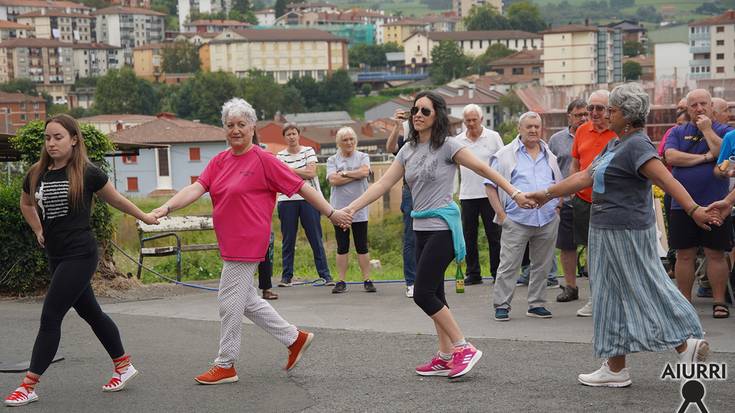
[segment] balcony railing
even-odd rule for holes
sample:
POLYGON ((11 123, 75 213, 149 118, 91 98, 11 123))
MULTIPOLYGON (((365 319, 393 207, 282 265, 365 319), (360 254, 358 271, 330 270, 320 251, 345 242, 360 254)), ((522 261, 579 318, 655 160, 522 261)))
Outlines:
POLYGON ((689 65, 690 67, 697 66, 710 66, 712 60, 708 59, 694 59, 696 60, 691 60, 689 61, 689 65))
POLYGON ((711 48, 708 44, 707 46, 690 46, 690 53, 694 54, 701 53, 710 53, 711 48))

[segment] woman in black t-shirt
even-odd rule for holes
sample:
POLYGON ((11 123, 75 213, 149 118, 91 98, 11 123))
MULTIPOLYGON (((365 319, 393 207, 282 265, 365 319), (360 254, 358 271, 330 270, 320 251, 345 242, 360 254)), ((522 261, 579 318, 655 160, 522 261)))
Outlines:
POLYGON ((61 321, 72 306, 92 328, 114 362, 114 374, 107 384, 102 387, 103 391, 118 391, 124 388, 127 381, 137 374, 123 348, 119 332, 115 324, 101 309, 95 298, 90 282, 97 266, 97 244, 90 227, 90 218, 93 193, 112 206, 149 224, 158 223, 154 216, 143 212, 131 202, 118 193, 103 171, 91 164, 87 156, 83 136, 75 119, 67 115, 58 115, 45 122, 45 141, 39 161, 32 166, 25 179, 20 206, 23 216, 34 232, 40 246, 45 249, 52 274, 51 282, 44 301, 39 331, 34 345, 29 369, 20 386, 5 399, 6 406, 21 406, 39 399, 34 390, 40 378, 50 364, 59 346, 61 321))

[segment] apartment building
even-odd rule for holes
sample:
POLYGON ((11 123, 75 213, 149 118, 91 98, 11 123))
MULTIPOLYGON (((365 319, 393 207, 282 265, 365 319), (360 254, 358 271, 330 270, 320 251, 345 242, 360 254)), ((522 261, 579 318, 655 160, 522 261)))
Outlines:
POLYGON ((404 20, 394 21, 383 25, 383 38, 382 43, 395 43, 402 46, 405 40, 415 33, 422 31, 426 31, 426 21, 415 19, 402 19, 404 20))
POLYGON ((483 54, 491 44, 501 44, 513 50, 520 51, 526 49, 538 49, 542 47, 542 38, 539 34, 515 30, 503 30, 499 31, 471 31, 449 32, 418 32, 414 33, 404 40, 405 65, 426 64, 431 64, 431 50, 442 41, 451 41, 457 43, 464 53, 473 57, 483 54))
POLYGON ((721 15, 689 23, 689 42, 690 48, 689 79, 723 79, 735 77, 735 10, 729 10, 721 15))
POLYGON ((168 45, 173 45, 173 43, 154 43, 136 47, 133 51, 133 68, 136 76, 151 81, 158 81, 162 73, 162 55, 161 50, 168 45))
POLYGON ((16 130, 32 120, 42 119, 46 119, 46 104, 44 98, 40 96, 34 96, 17 93, 12 93, 0 92, 0 133, 9 134, 14 134, 16 130))
POLYGON ((199 19, 185 25, 185 32, 204 33, 223 32, 226 30, 231 30, 246 29, 251 26, 251 24, 234 20, 218 19, 199 19))
POLYGON ((541 59, 542 49, 528 50, 526 49, 508 56, 492 61, 490 65, 490 71, 494 72, 502 76, 502 83, 516 85, 522 83, 540 84, 543 74, 543 63, 541 59))
POLYGON ((36 12, 56 10, 60 10, 66 13, 86 14, 90 14, 93 9, 83 4, 69 1, 32 0, 31 0, 0 0, 0 20, 17 21, 17 17, 22 14, 36 12))
POLYGON ((622 38, 620 30, 586 25, 565 25, 542 32, 544 45, 542 59, 544 66, 544 86, 584 86, 622 82, 622 38))
POLYGON ((318 81, 333 71, 348 68, 347 41, 324 31, 312 29, 266 29, 262 30, 240 30, 226 31, 205 45, 210 56, 210 71, 220 70, 233 73, 239 76, 245 76, 250 69, 262 70, 272 75, 278 83, 285 83, 293 77, 310 76, 318 81))
POLYGON ((460 18, 468 16, 470 11, 473 6, 482 6, 486 4, 490 4, 497 9, 500 14, 502 12, 503 4, 503 0, 452 0, 452 10, 457 13, 460 18))
POLYGON ((98 42, 124 48, 124 64, 133 65, 133 48, 146 44, 163 42, 164 36, 164 20, 166 14, 142 8, 111 7, 95 11, 93 14, 96 18, 96 38, 98 42))
POLYGON ((223 12, 226 14, 231 10, 232 4, 232 0, 178 0, 177 7, 179 22, 179 31, 186 31, 185 24, 191 21, 191 15, 194 13, 211 14, 223 12))
POLYGON ((34 31, 34 26, 5 20, 0 20, 0 41, 4 41, 9 39, 33 37, 35 32, 34 31))
POLYGON ((73 71, 75 79, 82 78, 104 76, 110 69, 121 69, 124 65, 124 51, 122 48, 105 44, 95 43, 84 44, 80 43, 72 46, 73 50, 73 71))
POLYGON ((17 22, 35 27, 35 38, 58 40, 67 43, 92 43, 96 42, 96 34, 94 28, 96 21, 95 17, 88 14, 70 13, 57 9, 25 13, 17 16, 17 22))

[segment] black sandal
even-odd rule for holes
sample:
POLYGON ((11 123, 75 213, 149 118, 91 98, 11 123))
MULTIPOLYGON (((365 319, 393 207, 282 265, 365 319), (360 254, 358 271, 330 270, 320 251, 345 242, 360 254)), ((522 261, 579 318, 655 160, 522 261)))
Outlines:
POLYGON ((730 315, 729 308, 727 304, 723 303, 714 303, 713 306, 713 318, 717 319, 721 319, 728 318, 730 315))

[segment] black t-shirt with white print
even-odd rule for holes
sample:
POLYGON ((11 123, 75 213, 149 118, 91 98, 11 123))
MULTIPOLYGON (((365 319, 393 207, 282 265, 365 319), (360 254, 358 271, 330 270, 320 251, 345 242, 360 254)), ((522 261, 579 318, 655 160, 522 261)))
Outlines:
MULTIPOLYGON (((33 198, 42 224, 46 250, 47 255, 51 258, 64 258, 87 255, 97 250, 96 241, 92 232, 90 222, 92 199, 93 194, 103 188, 109 179, 101 169, 88 162, 84 172, 82 203, 77 208, 72 208, 69 203, 69 184, 66 167, 54 170, 48 170, 40 176, 33 198)), ((24 192, 31 195, 29 175, 26 175, 23 186, 24 192)))

